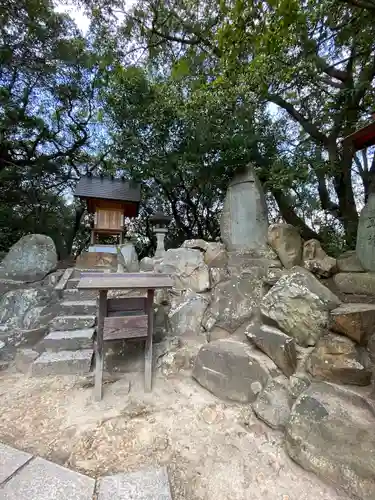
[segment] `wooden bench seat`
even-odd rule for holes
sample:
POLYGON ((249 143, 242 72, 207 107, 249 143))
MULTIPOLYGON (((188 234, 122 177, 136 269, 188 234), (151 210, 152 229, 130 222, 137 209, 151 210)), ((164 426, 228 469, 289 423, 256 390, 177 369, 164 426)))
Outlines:
POLYGON ((104 318, 103 340, 106 341, 138 338, 147 337, 148 325, 148 317, 145 313, 141 315, 125 316, 113 316, 104 318))

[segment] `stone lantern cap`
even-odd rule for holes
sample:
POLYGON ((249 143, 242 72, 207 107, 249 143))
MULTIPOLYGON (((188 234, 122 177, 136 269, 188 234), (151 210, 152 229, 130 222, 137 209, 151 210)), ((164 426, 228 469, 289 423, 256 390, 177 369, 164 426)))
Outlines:
POLYGON ((164 214, 159 211, 150 217, 150 223, 156 227, 167 227, 171 221, 173 217, 164 214))

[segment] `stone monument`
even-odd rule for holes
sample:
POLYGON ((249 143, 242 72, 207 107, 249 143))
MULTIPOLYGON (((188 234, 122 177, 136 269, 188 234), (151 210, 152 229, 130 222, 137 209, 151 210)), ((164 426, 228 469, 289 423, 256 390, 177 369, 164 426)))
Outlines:
POLYGON ((267 208, 264 193, 260 182, 255 173, 253 167, 249 166, 244 170, 240 171, 235 175, 228 188, 225 199, 220 223, 221 237, 228 251, 250 251, 267 247, 267 239, 268 225, 267 208))
POLYGON ((375 191, 374 193, 370 193, 367 201, 360 215, 358 227, 356 250, 357 256, 364 269, 370 271, 375 271, 375 191))

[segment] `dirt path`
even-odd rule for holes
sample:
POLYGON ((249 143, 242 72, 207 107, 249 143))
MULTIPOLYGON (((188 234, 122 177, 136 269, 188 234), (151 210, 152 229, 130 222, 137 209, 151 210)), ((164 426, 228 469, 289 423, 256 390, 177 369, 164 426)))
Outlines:
POLYGON ((282 447, 282 434, 273 431, 257 420, 249 406, 221 402, 187 376, 166 379, 160 376, 155 380, 152 394, 144 394, 141 374, 129 374, 116 382, 105 386, 104 399, 99 404, 91 400, 91 387, 85 387, 84 379, 68 377, 38 379, 3 373, 0 377, 0 441, 41 456, 92 476, 121 471, 133 471, 149 465, 167 465, 170 476, 174 500, 317 500, 345 500, 347 496, 324 484, 315 476, 306 472, 288 458, 282 447))

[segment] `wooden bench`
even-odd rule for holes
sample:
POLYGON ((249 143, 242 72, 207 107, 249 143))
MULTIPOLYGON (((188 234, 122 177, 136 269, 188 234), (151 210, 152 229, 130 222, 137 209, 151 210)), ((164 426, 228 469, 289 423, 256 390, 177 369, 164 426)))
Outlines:
POLYGON ((153 330, 153 309, 154 289, 159 288, 170 288, 173 284, 172 280, 168 275, 149 273, 136 273, 128 274, 112 273, 83 273, 77 289, 94 289, 99 291, 97 338, 95 352, 95 378, 94 397, 98 400, 102 400, 102 383, 104 359, 103 354, 103 345, 104 341, 124 339, 145 338, 145 391, 151 391, 152 381, 152 352, 153 330), (140 289, 147 293, 147 297, 131 297, 107 299, 107 292, 111 289, 115 290, 140 289))

